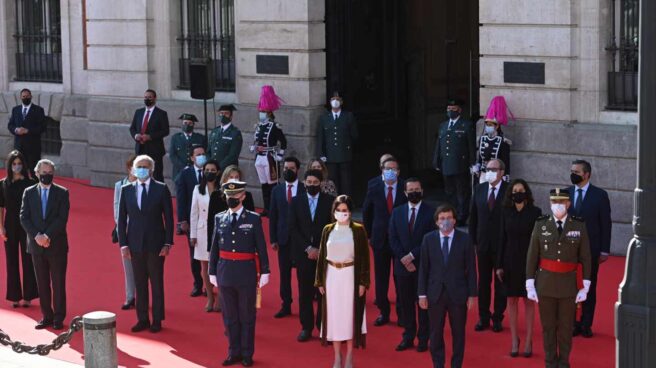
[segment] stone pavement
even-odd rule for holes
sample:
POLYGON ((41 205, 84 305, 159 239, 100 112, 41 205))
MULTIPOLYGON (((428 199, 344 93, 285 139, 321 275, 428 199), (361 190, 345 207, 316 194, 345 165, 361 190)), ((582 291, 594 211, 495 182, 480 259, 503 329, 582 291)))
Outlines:
POLYGON ((4 347, 0 347, 0 367, 5 368, 78 368, 82 366, 66 362, 53 359, 47 357, 24 354, 19 354, 12 351, 11 348, 4 347))

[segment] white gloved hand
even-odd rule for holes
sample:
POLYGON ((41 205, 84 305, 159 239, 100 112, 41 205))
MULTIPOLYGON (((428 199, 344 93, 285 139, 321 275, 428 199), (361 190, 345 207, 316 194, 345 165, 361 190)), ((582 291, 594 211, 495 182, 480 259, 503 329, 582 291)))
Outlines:
POLYGON ((527 298, 537 303, 539 302, 537 294, 534 283, 536 281, 533 279, 527 279, 525 283, 525 285, 527 292, 527 298))
POLYGON ((262 274, 260 277, 259 287, 261 288, 268 284, 269 282, 269 278, 270 274, 266 273, 267 274, 262 274))
POLYGON ((328 161, 327 160, 327 157, 323 156, 319 158, 321 159, 320 160, 324 162, 328 161))
POLYGON ((591 283, 591 281, 589 280, 583 280, 583 288, 578 291, 575 302, 576 303, 584 302, 587 298, 587 294, 588 294, 591 283))
POLYGON ((218 287, 218 284, 217 279, 215 275, 209 275, 210 283, 216 287, 218 287))
POLYGON ((473 174, 478 174, 480 171, 480 164, 477 163, 477 164, 471 166, 470 169, 470 173, 473 174))
POLYGON ((279 153, 275 157, 275 161, 280 162, 282 162, 284 159, 283 155, 279 153))

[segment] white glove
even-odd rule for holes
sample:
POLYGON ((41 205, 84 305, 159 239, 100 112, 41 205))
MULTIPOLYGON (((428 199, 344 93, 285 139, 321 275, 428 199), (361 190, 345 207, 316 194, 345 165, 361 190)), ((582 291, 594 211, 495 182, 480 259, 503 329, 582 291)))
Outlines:
POLYGON ((217 279, 215 275, 209 275, 210 283, 216 287, 218 287, 218 284, 217 279))
POLYGON ((478 174, 480 171, 480 164, 477 163, 477 164, 471 166, 470 169, 470 173, 473 174, 478 174))
POLYGON ((587 298, 587 294, 589 291, 590 286, 592 281, 588 280, 583 280, 583 288, 578 291, 575 302, 576 303, 584 302, 587 298))
POLYGON ((320 157, 320 160, 324 162, 328 161, 326 160, 328 159, 324 156, 320 157))
POLYGON ((254 154, 256 147, 255 145, 251 145, 250 147, 249 145, 249 150, 252 154, 253 152, 254 154))
POLYGON ((525 285, 527 292, 527 298, 537 303, 539 302, 537 294, 534 283, 536 281, 533 279, 527 279, 525 283, 525 285))
POLYGON ((267 274, 261 274, 259 284, 260 289, 269 283, 269 278, 270 274, 266 273, 267 274))
POLYGON ((283 155, 279 153, 275 157, 275 161, 280 162, 282 162, 284 159, 283 155))

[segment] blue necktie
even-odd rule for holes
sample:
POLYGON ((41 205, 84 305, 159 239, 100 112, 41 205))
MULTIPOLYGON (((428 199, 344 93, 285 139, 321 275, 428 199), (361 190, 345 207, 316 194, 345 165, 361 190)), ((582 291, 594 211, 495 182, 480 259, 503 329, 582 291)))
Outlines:
POLYGON ((41 191, 41 195, 42 213, 42 218, 45 219, 46 217, 46 212, 47 200, 48 196, 47 193, 48 189, 42 189, 41 191))
POLYGON ((442 250, 444 262, 445 265, 448 261, 449 247, 449 237, 443 237, 442 250))
POLYGON ((583 196, 583 192, 582 189, 577 189, 577 196, 575 204, 575 213, 579 216, 581 215, 582 205, 583 196))
POLYGON ((22 112, 23 119, 25 119, 28 112, 28 108, 26 107, 23 108, 23 114, 22 112))
POLYGON ((310 197, 310 207, 312 220, 314 221, 316 209, 316 199, 312 197, 310 197))

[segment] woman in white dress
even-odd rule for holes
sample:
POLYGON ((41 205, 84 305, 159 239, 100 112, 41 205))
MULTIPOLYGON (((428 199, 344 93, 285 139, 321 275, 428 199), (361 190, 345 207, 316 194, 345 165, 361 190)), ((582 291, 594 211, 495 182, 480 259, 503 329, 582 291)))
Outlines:
POLYGON ((328 225, 324 228, 321 241, 315 281, 315 285, 324 296, 322 300, 323 306, 321 337, 322 343, 332 342, 334 349, 334 361, 333 368, 341 368, 342 358, 341 348, 342 342, 346 342, 347 350, 344 368, 352 368, 353 364, 352 350, 354 346, 364 348, 366 344, 366 322, 365 309, 366 291, 370 285, 369 262, 369 251, 366 231, 363 225, 353 222, 351 218, 353 207, 351 198, 345 195, 339 195, 333 203, 333 212, 336 222, 328 225))
POLYGON ((219 171, 219 164, 214 160, 210 160, 203 165, 203 177, 198 185, 196 185, 193 192, 190 219, 190 236, 191 244, 194 248, 194 259, 201 261, 201 273, 207 294, 207 303, 205 307, 206 312, 220 311, 218 296, 215 298, 213 290, 213 286, 210 282, 208 272, 208 264, 209 260, 207 222, 208 216, 208 208, 211 195, 214 191, 219 189, 218 181, 219 171))

